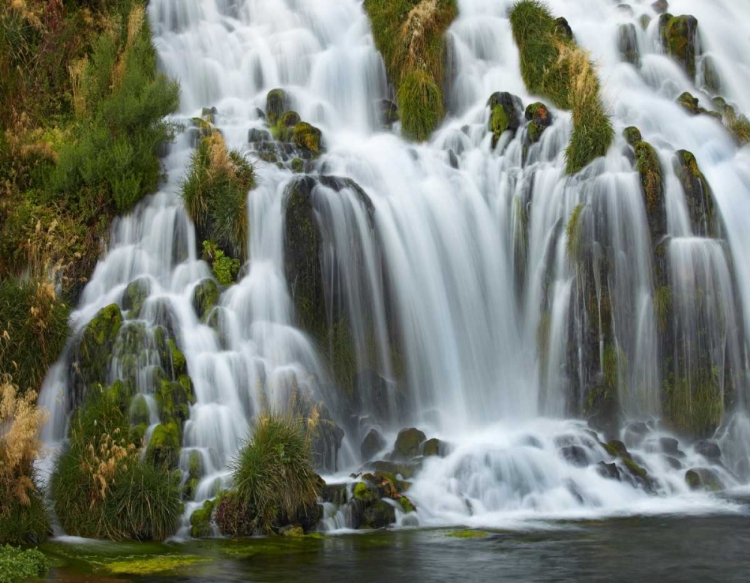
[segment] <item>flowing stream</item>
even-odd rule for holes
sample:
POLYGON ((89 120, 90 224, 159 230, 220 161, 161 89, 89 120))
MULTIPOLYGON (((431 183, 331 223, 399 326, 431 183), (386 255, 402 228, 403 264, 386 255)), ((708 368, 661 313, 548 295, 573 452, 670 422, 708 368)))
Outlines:
MULTIPOLYGON (((103 306, 122 302, 125 286, 141 277, 150 283, 147 302, 125 325, 152 329, 168 320, 185 355, 197 398, 184 431, 180 467, 186 471, 191 451, 200 452, 205 472, 187 514, 229 481, 228 465, 246 436, 254 415, 270 405, 283 406, 290 386, 306 386, 326 402, 334 419, 347 431, 334 468, 343 476, 360 467, 359 444, 372 425, 392 440, 400 428, 414 425, 452 445, 448 456, 427 459, 409 494, 419 510, 416 517, 398 516, 402 524, 458 524, 502 526, 529 519, 717 509, 729 504, 707 495, 690 493, 684 471, 703 462, 688 443, 679 444, 685 455, 676 467, 658 449, 662 432, 626 436, 626 443, 658 483, 655 494, 600 475, 596 463, 610 459, 581 421, 567 419, 583 400, 570 369, 571 322, 577 322, 576 273, 566 256, 566 222, 579 204, 589 217, 583 235, 614 251, 609 284, 619 349, 628 358, 618 360, 620 402, 629 419, 652 423, 661 416, 659 334, 649 228, 638 176, 628 156, 622 129, 634 124, 658 151, 665 172, 670 265, 674 282, 674 349, 683 362, 707 358, 732 381, 738 410, 725 413, 720 435, 726 468, 717 470, 726 486, 739 486, 737 467, 750 453, 750 425, 744 416, 747 394, 745 343, 750 337, 750 265, 743 258, 750 245, 750 149, 740 150, 720 123, 706 116, 691 116, 674 102, 683 91, 697 91, 680 67, 662 51, 656 17, 647 27, 634 26, 641 67, 624 62, 618 50, 619 26, 654 12, 650 2, 632 1, 633 14, 610 0, 549 0, 552 13, 567 17, 577 40, 595 58, 617 137, 608 154, 572 179, 565 176, 565 149, 571 133, 571 114, 553 109, 554 124, 524 153, 524 129, 492 146, 487 99, 495 90, 516 94, 525 105, 540 100, 525 89, 508 17, 511 0, 459 0, 459 15, 448 31, 447 119, 427 143, 414 145, 379 123, 380 101, 391 98, 382 60, 374 45, 360 0, 151 0, 148 11, 162 70, 181 84, 181 106, 175 121, 187 124, 206 107, 216 107, 215 123, 230 147, 240 149, 255 161, 258 186, 248 194, 249 258, 237 283, 221 294, 217 327, 203 324, 190 303, 195 286, 212 274, 199 255, 195 232, 178 194, 193 149, 189 130, 178 135, 165 161, 168 177, 163 189, 113 225, 111 240, 73 315, 74 329, 81 330, 103 306), (262 130, 267 91, 283 87, 301 118, 322 129, 326 151, 310 173, 351 178, 368 194, 370 210, 351 185, 337 191, 320 183, 314 190, 324 234, 321 261, 330 298, 349 318, 359 371, 372 370, 388 382, 399 377, 401 415, 374 416, 379 392, 364 393, 357 423, 333 384, 319 347, 298 327, 284 268, 284 202, 292 172, 258 159, 247 138, 253 128, 262 130), (713 189, 726 239, 705 239, 692 232, 682 191, 671 166, 675 150, 691 150, 713 189), (590 464, 582 467, 560 456, 560 447, 579 447, 590 464), (708 297, 699 313, 690 302, 698 288, 708 297)), ((670 12, 698 17, 703 55, 710 55, 726 83, 722 94, 741 111, 750 112, 750 38, 741 23, 750 21, 750 4, 733 0, 670 0, 670 12)), ((50 442, 64 438, 68 384, 64 361, 49 373, 41 399, 54 412, 45 437, 50 442)), ((154 414, 148 350, 138 366, 137 386, 154 414)), ((116 353, 108 374, 114 380, 123 374, 116 353)), ((327 520, 329 530, 347 525, 335 515, 327 520)))

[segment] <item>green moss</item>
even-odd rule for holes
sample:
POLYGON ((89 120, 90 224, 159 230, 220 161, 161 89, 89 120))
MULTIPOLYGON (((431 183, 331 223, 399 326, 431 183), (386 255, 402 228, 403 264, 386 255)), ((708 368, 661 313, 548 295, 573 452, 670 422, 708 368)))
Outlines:
POLYGON ((266 103, 266 118, 270 125, 276 124, 279 118, 287 108, 289 101, 288 97, 282 89, 273 89, 267 94, 266 103))
POLYGON ((431 438, 424 442, 422 446, 422 453, 425 457, 436 456, 440 454, 441 443, 439 439, 435 438, 431 438))
POLYGON ((624 129, 624 136, 626 140, 631 146, 635 148, 638 143, 642 142, 642 136, 640 131, 635 127, 631 126, 624 129))
POLYGON ((645 196, 646 210, 649 215, 659 212, 664 203, 663 198, 663 188, 662 173, 658 155, 653 147, 648 143, 641 141, 635 145, 636 159, 636 166, 641 178, 642 187, 645 196))
POLYGON ((214 280, 210 279, 205 279, 197 284, 193 292, 192 300, 192 304, 201 321, 205 321, 212 309, 217 305, 220 295, 220 291, 214 280))
POLYGON ((696 471, 692 470, 687 470, 685 477, 685 483, 689 486, 691 490, 696 490, 700 489, 702 485, 702 481, 699 475, 696 471))
MULTIPOLYGON (((203 241, 203 258, 210 264, 214 276, 219 283, 224 286, 230 286, 235 282, 240 270, 241 264, 239 259, 227 256, 222 249, 219 248, 217 244, 211 241, 203 241)), ((209 295, 203 298, 201 298, 210 306, 212 290, 205 290, 209 295)))
POLYGON ((495 105, 492 109, 490 123, 490 130, 493 134, 493 142, 496 144, 500 136, 508 129, 509 121, 507 116, 503 107, 499 105, 495 105))
POLYGON ((303 172, 304 168, 304 163, 302 159, 298 158, 294 158, 291 162, 291 168, 294 173, 299 173, 303 172))
POLYGON ((720 424, 724 413, 724 408, 718 370, 704 366, 688 371, 682 371, 678 374, 671 373, 665 381, 664 400, 664 413, 666 425, 676 433, 698 438, 703 438, 711 436, 720 424))
POLYGON ((173 419, 167 423, 160 424, 154 429, 149 442, 146 455, 148 460, 156 466, 165 466, 170 468, 174 468, 179 460, 180 440, 180 432, 177 424, 173 419))
POLYGON ((583 250, 582 240, 583 234, 583 226, 581 220, 582 213, 586 205, 581 203, 574 208, 571 214, 566 227, 566 255, 568 259, 573 265, 577 265, 581 258, 583 250))
POLYGON ((124 310, 128 311, 133 317, 137 317, 150 292, 150 284, 148 279, 144 278, 139 278, 130 283, 126 288, 124 293, 122 302, 124 310))
POLYGON ((357 482, 353 489, 353 497, 358 500, 367 501, 374 500, 375 498, 374 494, 371 492, 366 483, 362 482, 357 482))
POLYGON ((446 533, 446 537, 452 538, 467 539, 474 539, 485 538, 487 537, 487 533, 483 531, 471 530, 461 530, 459 531, 454 531, 447 534, 446 533))
POLYGON ((185 567, 211 562, 210 558, 193 555, 162 555, 158 556, 124 561, 117 561, 107 564, 106 568, 110 573, 120 575, 133 575, 144 576, 158 574, 162 574, 174 571, 183 571, 185 567))
POLYGON ((405 513, 416 512, 416 508, 410 500, 410 499, 403 495, 399 497, 398 496, 397 500, 400 505, 402 509, 405 513))
POLYGON ((698 21, 694 16, 684 15, 675 17, 669 14, 663 14, 660 20, 660 28, 663 45, 668 54, 678 62, 691 79, 695 79, 696 67, 696 41, 698 26, 698 21))
POLYGON ((420 454, 420 446, 426 439, 425 433, 415 428, 410 428, 399 431, 393 450, 392 459, 397 460, 409 460, 420 454))
POLYGON ((377 47, 383 56, 389 80, 396 87, 396 99, 402 122, 402 129, 405 136, 419 141, 427 139, 444 117, 442 89, 444 77, 445 32, 458 13, 456 0, 395 0, 388 2, 377 0, 365 0, 364 7, 370 19, 372 33, 377 47))
POLYGON ((521 72, 526 86, 530 92, 548 97, 556 106, 573 111, 573 133, 566 154, 568 175, 579 171, 594 159, 605 155, 614 137, 614 130, 600 98, 600 87, 594 68, 587 55, 568 34, 563 33, 546 6, 536 0, 521 0, 512 7, 510 17, 514 38, 519 49, 521 60, 521 72))
POLYGON ((610 343, 605 346, 603 357, 603 373, 605 384, 612 389, 616 389, 618 386, 618 378, 619 374, 618 369, 618 350, 614 344, 610 343))
POLYGON ((308 123, 304 122, 298 122, 293 129, 293 142, 299 147, 308 150, 314 154, 318 154, 321 152, 322 144, 321 145, 322 135, 321 131, 308 123))
POLYGON ((0 583, 13 583, 17 581, 32 579, 45 576, 50 566, 49 560, 41 551, 34 549, 30 549, 24 550, 20 548, 5 545, 0 548, 0 583))
POLYGON ((683 189, 693 232, 696 236, 711 237, 717 237, 720 233, 718 218, 715 214, 713 195, 710 185, 701 171, 693 154, 684 150, 678 150, 676 154, 676 172, 683 189))
POLYGON ((215 502, 211 500, 207 500, 201 508, 193 512, 190 519, 191 529, 191 536, 194 538, 206 538, 211 536, 211 518, 215 506, 215 502))
POLYGON ((656 314, 659 331, 663 334, 667 329, 672 307, 672 293, 670 287, 665 285, 656 289, 654 299, 654 307, 656 314))

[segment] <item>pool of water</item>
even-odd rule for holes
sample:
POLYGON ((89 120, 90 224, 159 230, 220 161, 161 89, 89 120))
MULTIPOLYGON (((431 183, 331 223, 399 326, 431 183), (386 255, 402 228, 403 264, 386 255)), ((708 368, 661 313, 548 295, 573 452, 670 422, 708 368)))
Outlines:
POLYGON ((465 531, 454 529, 409 529, 298 538, 270 538, 192 541, 166 544, 107 543, 69 539, 47 542, 42 549, 54 560, 48 581, 243 581, 277 583, 290 581, 362 583, 380 581, 412 583, 418 582, 577 581, 657 581, 661 583, 692 581, 749 581, 750 572, 750 499, 736 499, 736 510, 714 515, 691 515, 634 516, 594 521, 530 523, 527 528, 510 531, 465 531))

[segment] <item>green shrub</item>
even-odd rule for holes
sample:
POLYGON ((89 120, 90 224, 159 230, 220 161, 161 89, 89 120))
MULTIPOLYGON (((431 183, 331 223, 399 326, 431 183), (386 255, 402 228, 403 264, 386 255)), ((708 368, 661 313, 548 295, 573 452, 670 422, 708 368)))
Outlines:
POLYGON ((247 194, 255 185, 255 177, 254 168, 242 154, 236 151, 227 149, 223 139, 219 133, 215 131, 208 137, 203 139, 193 156, 187 177, 182 186, 182 196, 189 214, 203 239, 213 241, 226 255, 245 258, 248 233, 247 224, 247 194))
POLYGON ((6 545, 0 548, 0 583, 12 583, 16 581, 31 579, 44 576, 49 569, 49 561, 45 555, 38 550, 34 549, 23 550, 19 548, 6 545))
POLYGON ((67 336, 69 308, 56 294, 51 284, 35 281, 20 283, 14 280, 0 280, 0 374, 8 374, 12 376, 16 385, 24 392, 28 390, 39 391, 48 369, 58 358, 64 348, 67 336))
POLYGON ((140 451, 133 442, 122 396, 116 391, 100 391, 92 393, 85 405, 77 411, 71 424, 68 447, 58 458, 51 482, 51 489, 55 510, 63 528, 67 533, 79 536, 117 540, 161 540, 173 534, 178 524, 180 511, 179 476, 171 473, 165 466, 155 466, 147 460, 141 461, 140 451))
POLYGON ((239 259, 227 257, 221 249, 219 249, 215 243, 208 241, 203 241, 203 258, 211 265, 213 273, 217 280, 221 285, 228 286, 235 282, 241 265, 239 259))
POLYGON ((368 14, 375 43, 383 57, 389 79, 396 88, 396 99, 399 107, 404 135, 409 138, 421 141, 428 138, 444 116, 442 91, 445 65, 445 32, 458 14, 457 0, 394 0, 386 2, 382 0, 365 0, 364 7, 368 14))
POLYGON ((576 44, 574 40, 563 32, 545 4, 536 0, 520 0, 511 9, 510 19, 515 41, 519 49, 521 73, 527 88, 530 92, 547 97, 559 108, 573 111, 573 133, 567 151, 567 172, 574 175, 594 159, 605 155, 614 137, 614 130, 600 97, 600 87, 596 73, 587 53, 576 44))
POLYGON ((257 527, 267 533, 280 515, 293 519, 301 510, 316 503, 319 487, 319 478, 312 468, 310 446, 301 423, 287 418, 272 415, 259 419, 253 428, 249 442, 244 446, 233 464, 233 477, 239 503, 254 515, 257 527))

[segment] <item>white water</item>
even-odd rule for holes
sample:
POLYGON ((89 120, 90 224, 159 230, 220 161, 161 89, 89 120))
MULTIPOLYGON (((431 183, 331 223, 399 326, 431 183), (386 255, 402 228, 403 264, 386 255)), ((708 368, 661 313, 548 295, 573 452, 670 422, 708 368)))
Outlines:
MULTIPOLYGON (((507 15, 512 0, 459 0, 459 17, 448 32, 456 74, 450 81, 448 118, 427 144, 414 145, 378 127, 378 100, 390 97, 381 58, 374 48, 366 15, 357 0, 151 0, 149 13, 162 68, 183 87, 179 119, 196 116, 205 105, 218 108, 216 123, 231 147, 247 150, 248 129, 264 127, 257 113, 270 89, 281 86, 291 95, 294 109, 324 132, 326 174, 353 178, 368 194, 374 206, 374 231, 368 228, 364 209, 347 189, 341 198, 318 187, 315 196, 328 202, 322 221, 329 227, 324 266, 350 317, 361 370, 374 369, 389 380, 395 375, 388 338, 400 336, 405 370, 400 389, 408 395, 410 421, 455 445, 448 458, 428 460, 410 492, 424 524, 500 525, 520 520, 633 512, 715 510, 725 505, 703 495, 688 494, 683 471, 701 459, 689 456, 682 471, 665 466, 661 455, 633 445, 651 474, 659 480, 658 497, 598 475, 594 465, 580 469, 563 461, 554 439, 572 434, 594 462, 611 460, 574 422, 561 420, 569 410, 580 409, 581 391, 570 397, 574 373, 565 368, 575 275, 565 256, 565 224, 576 205, 585 204, 586 236, 613 250, 615 265, 610 285, 618 343, 630 366, 620 362, 619 392, 624 409, 632 418, 659 418, 660 362, 653 304, 654 285, 649 233, 637 176, 623 152, 622 128, 634 124, 659 151, 666 171, 677 148, 692 151, 713 188, 725 224, 743 318, 743 338, 750 337, 750 268, 742 258, 750 246, 750 153, 739 151, 720 124, 706 117, 690 117, 673 102, 682 91, 697 89, 659 47, 656 20, 644 31, 636 24, 642 68, 623 63, 617 51, 617 26, 652 11, 649 2, 636 4, 633 19, 607 0, 552 0, 551 11, 568 19, 578 40, 599 63, 604 96, 618 136, 609 154, 572 181, 564 178, 564 149, 570 134, 570 114, 553 110, 555 121, 521 167, 523 131, 491 148, 486 100, 493 91, 510 91, 527 104, 537 100, 524 88, 507 15), (540 365, 536 337, 545 301, 551 318, 546 364, 540 365), (376 356, 365 350, 367 329, 375 338, 376 356), (459 158, 458 169, 449 164, 448 149, 459 158)), ((326 401, 337 419, 347 420, 317 348, 294 324, 295 316, 283 272, 283 193, 292 173, 258 161, 258 188, 249 193, 250 257, 243 279, 222 295, 219 309, 223 340, 197 317, 191 305, 192 289, 211 272, 196 254, 196 239, 177 194, 190 154, 188 136, 181 135, 165 162, 170 177, 164 189, 114 226, 110 246, 85 290, 73 324, 80 330, 103 306, 120 301, 126 284, 145 275, 151 282, 151 294, 139 317, 149 325, 161 322, 167 305, 198 397, 184 431, 182 469, 191 451, 200 451, 207 469, 195 499, 209 498, 229 477, 226 469, 265 399, 282 406, 290 386, 304 384, 326 401)), ((726 82, 724 97, 750 113, 750 42, 741 23, 750 22, 750 5, 730 0, 672 0, 670 12, 698 16, 703 50, 713 57, 726 82)), ((675 240, 670 254, 700 275, 686 286, 713 279, 719 305, 735 302, 735 292, 719 243, 691 238, 680 186, 668 170, 668 230, 675 240)), ((59 439, 64 431, 64 398, 64 370, 49 377, 42 399, 54 412, 47 439, 59 439)), ((750 428, 740 420, 724 427, 723 450, 733 464, 750 454, 750 428)), ((350 431, 339 454, 339 467, 357 468, 360 436, 350 431)), ((711 349, 723 347, 726 333, 713 321, 711 349)), ((385 431, 399 429, 393 420, 379 420, 385 431)), ((737 400, 744 404, 746 386, 740 382, 737 400)))

